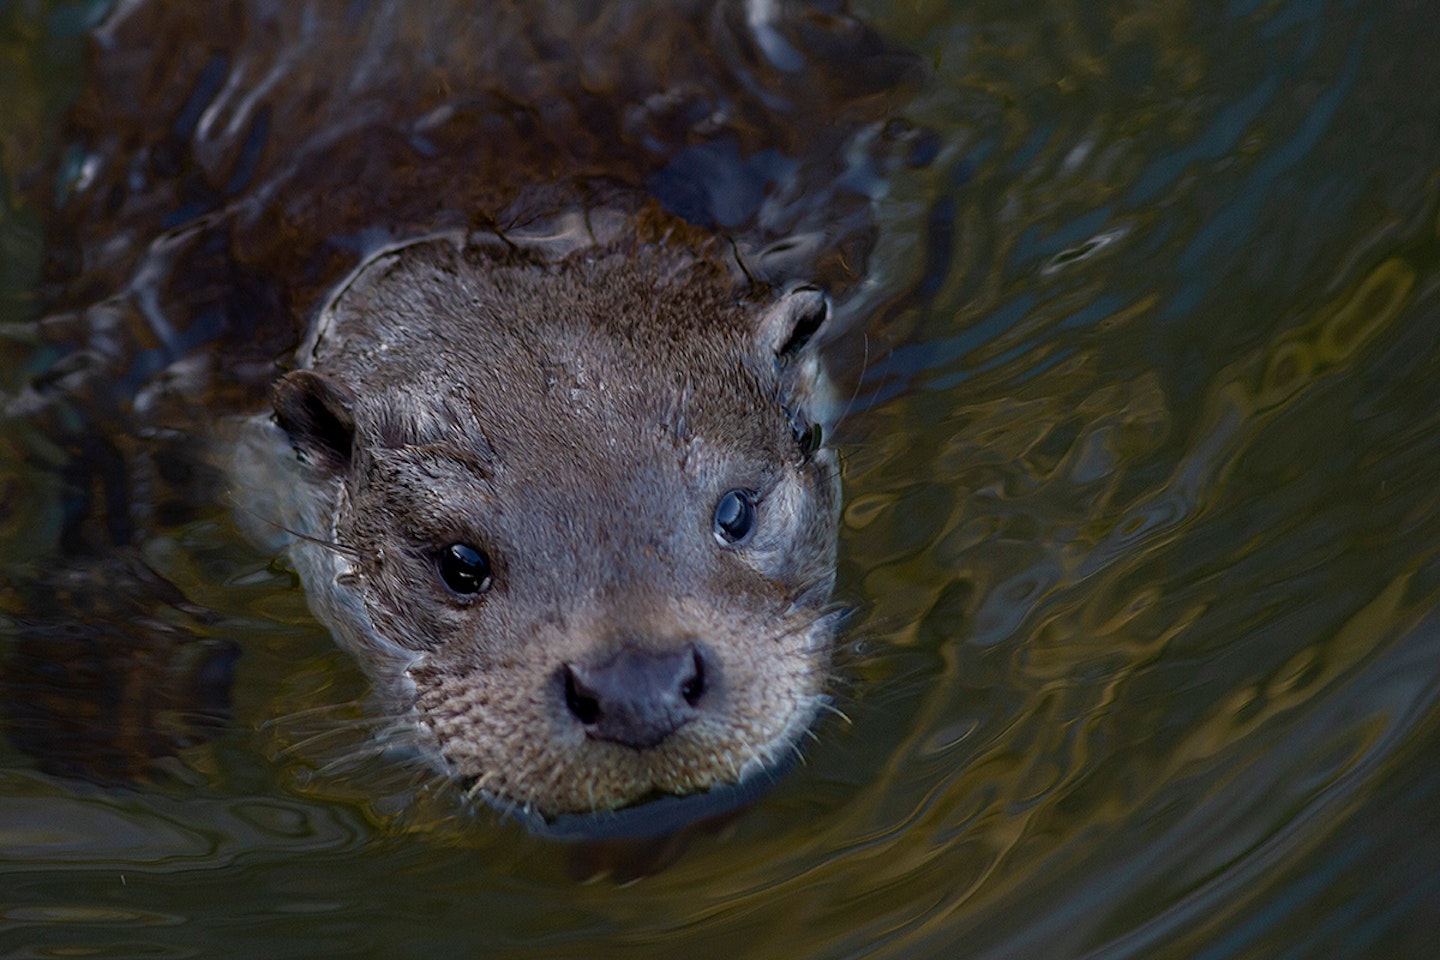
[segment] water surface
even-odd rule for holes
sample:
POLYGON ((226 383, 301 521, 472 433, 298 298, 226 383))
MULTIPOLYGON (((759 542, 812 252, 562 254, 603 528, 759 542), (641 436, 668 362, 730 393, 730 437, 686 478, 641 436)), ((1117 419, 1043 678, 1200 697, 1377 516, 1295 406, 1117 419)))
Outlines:
MULTIPOLYGON (((216 617, 204 630, 238 645, 232 723, 172 761, 170 778, 117 790, 50 775, 9 745, 0 757, 0 951, 7 955, 312 956, 349 955, 943 957, 1413 957, 1427 955, 1440 898, 1440 777, 1435 770, 1440 680, 1440 404, 1440 86, 1433 82, 1434 8, 1407 2, 875 3, 863 5, 868 20, 927 64, 926 78, 901 110, 912 156, 867 187, 880 229, 865 282, 847 301, 869 321, 835 351, 837 366, 865 371, 839 439, 846 460, 841 592, 860 608, 847 634, 835 704, 799 766, 742 817, 666 852, 634 883, 576 880, 628 862, 535 837, 493 815, 458 812, 385 756, 365 758, 342 721, 363 716, 363 680, 311 620, 292 576, 246 545, 220 506, 156 541, 147 557, 216 617)), ((83 7, 1 6, 5 114, 4 308, 8 322, 28 320, 42 240, 16 179, 59 130, 59 112, 73 91, 83 7)), ((13 430, 6 445, 6 564, 30 563, 51 529, 31 462, 36 441, 13 430)), ((14 326, 7 386, 32 358, 14 326)))

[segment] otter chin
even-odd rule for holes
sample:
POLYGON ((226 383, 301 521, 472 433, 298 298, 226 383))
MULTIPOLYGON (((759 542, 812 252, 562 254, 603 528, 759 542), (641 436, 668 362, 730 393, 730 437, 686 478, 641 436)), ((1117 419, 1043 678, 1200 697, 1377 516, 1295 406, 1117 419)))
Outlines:
POLYGON ((711 791, 785 763, 825 700, 836 614, 831 603, 840 499, 837 455, 822 443, 836 408, 818 354, 832 316, 828 297, 811 285, 772 288, 751 283, 715 252, 722 244, 643 237, 629 220, 589 215, 584 231, 435 236, 379 252, 348 278, 321 309, 290 370, 272 388, 273 422, 283 431, 289 548, 314 610, 369 671, 384 710, 411 728, 437 769, 487 801, 547 820, 711 791))

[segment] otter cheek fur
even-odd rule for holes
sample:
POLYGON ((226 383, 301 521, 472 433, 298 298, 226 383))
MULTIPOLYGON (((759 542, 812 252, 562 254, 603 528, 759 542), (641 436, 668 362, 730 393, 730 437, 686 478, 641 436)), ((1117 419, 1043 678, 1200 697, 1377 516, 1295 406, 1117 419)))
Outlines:
POLYGON ((834 576, 839 499, 836 455, 817 443, 830 406, 812 337, 829 316, 827 300, 811 287, 742 298, 728 273, 692 250, 633 242, 560 256, 433 239, 376 257, 326 307, 298 365, 271 392, 275 414, 303 464, 298 532, 306 536, 291 547, 315 609, 370 670, 387 708, 416 727, 444 769, 488 799, 547 817, 612 809, 660 795, 693 793, 742 780, 792 751, 823 701, 835 618, 827 612, 834 576))

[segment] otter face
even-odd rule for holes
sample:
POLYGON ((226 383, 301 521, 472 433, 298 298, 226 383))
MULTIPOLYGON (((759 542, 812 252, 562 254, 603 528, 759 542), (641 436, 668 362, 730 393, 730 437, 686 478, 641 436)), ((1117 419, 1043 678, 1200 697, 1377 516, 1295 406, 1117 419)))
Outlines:
POLYGON ((834 618, 826 613, 833 582, 838 499, 836 455, 819 444, 827 392, 810 337, 829 316, 825 297, 805 288, 762 304, 738 303, 725 278, 686 255, 646 248, 545 262, 521 256, 496 259, 430 242, 375 261, 348 286, 323 316, 308 368, 288 374, 273 389, 274 407, 325 504, 306 533, 347 547, 343 553, 297 544, 313 606, 370 669, 388 702, 426 731, 445 767, 488 797, 548 816, 614 809, 658 795, 694 793, 740 780, 791 751, 823 700, 834 618))

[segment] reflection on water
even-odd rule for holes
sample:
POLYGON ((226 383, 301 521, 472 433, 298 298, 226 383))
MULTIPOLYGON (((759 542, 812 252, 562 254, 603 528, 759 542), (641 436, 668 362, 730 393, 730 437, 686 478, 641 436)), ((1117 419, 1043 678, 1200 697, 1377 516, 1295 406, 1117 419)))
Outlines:
MULTIPOLYGON (((173 781, 128 791, 91 790, 41 776, 16 752, 0 768, 4 948, 220 953, 395 954, 420 941, 436 951, 563 955, 1113 957, 1426 956, 1440 888, 1440 783, 1433 770, 1440 674, 1440 409, 1434 401, 1440 324, 1440 89, 1429 78, 1433 10, 1419 3, 1232 3, 866 4, 871 22, 931 66, 905 110, 912 157, 868 184, 881 229, 853 303, 873 314, 835 359, 866 370, 843 430, 847 467, 843 588, 860 603, 834 719, 819 728, 806 760, 746 815, 668 855, 669 867, 630 886, 574 883, 574 853, 506 824, 412 815, 401 829, 345 778, 315 772, 326 750, 286 752, 271 741, 319 734, 360 696, 354 668, 328 648, 283 572, 270 570, 215 518, 172 532, 159 564, 220 619, 206 628, 241 642, 232 732, 182 755, 173 781), (281 735, 266 720, 314 708, 321 725, 281 735)), ((37 504, 33 438, 6 435, 6 497, 37 504)), ((34 58, 70 56, 58 30, 4 43, 7 71, 34 78, 34 58)), ((16 177, 15 132, 50 124, 36 84, 4 132, 6 174, 16 177)), ((29 557, 44 511, 8 511, 6 557, 29 557)), ((690 175, 776 168, 704 152, 685 155, 690 175)), ((35 242, 20 212, 6 212, 5 244, 35 242)))

